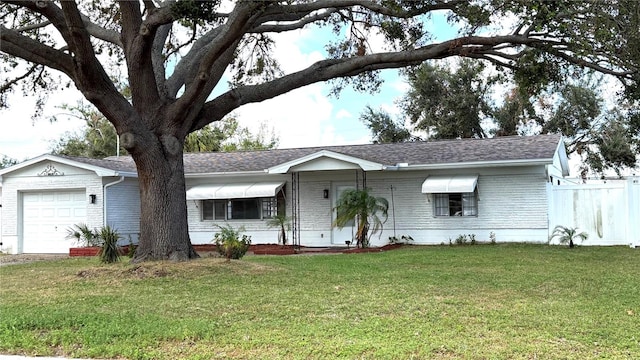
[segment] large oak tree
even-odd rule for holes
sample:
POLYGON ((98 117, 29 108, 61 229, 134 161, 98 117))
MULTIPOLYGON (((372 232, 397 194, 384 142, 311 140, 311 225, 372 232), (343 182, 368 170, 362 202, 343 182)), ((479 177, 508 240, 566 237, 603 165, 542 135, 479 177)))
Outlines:
POLYGON ((10 91, 21 83, 34 89, 54 87, 49 70, 61 72, 115 127, 123 144, 137 165, 142 205, 140 243, 135 260, 165 259, 184 260, 197 256, 190 243, 187 222, 183 157, 183 144, 188 134, 224 117, 240 106, 269 99, 309 84, 336 79, 336 89, 349 82, 357 89, 370 89, 380 85, 375 71, 417 65, 426 60, 458 56, 482 59, 516 72, 522 83, 533 89, 539 84, 567 74, 572 65, 615 75, 628 86, 638 81, 638 1, 572 1, 490 0, 470 2, 466 0, 325 0, 241 1, 233 3, 228 11, 217 1, 82 1, 0 0, 1 32, 3 63, 1 92, 10 91), (315 26, 331 28, 336 34, 326 46, 327 58, 299 71, 282 73, 271 55, 275 42, 274 34, 315 26), (429 18, 436 13, 444 14, 450 23, 463 26, 457 37, 445 41, 432 41, 435 30, 428 28, 429 18), (122 95, 114 84, 119 74, 110 72, 110 63, 123 64, 131 94, 130 101, 122 95), (216 96, 211 95, 227 70, 234 74, 229 89, 216 96), (378 36, 386 41, 386 50, 373 49, 367 41, 378 36))

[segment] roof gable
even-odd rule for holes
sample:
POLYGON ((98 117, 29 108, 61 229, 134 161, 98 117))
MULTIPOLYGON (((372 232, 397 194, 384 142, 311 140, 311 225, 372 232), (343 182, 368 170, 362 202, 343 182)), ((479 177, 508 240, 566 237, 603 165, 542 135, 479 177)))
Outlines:
POLYGON ((101 177, 108 176, 136 176, 134 167, 133 172, 118 167, 107 160, 94 159, 77 157, 72 157, 49 154, 45 154, 40 156, 33 158, 12 166, 0 170, 0 176, 18 171, 40 163, 50 163, 39 175, 44 176, 50 176, 57 175, 55 167, 51 163, 58 163, 92 172, 101 177))
POLYGON ((361 169, 365 171, 382 170, 383 166, 382 164, 366 160, 352 156, 338 153, 327 150, 322 150, 264 170, 271 174, 281 174, 289 172, 290 170, 297 171, 320 171, 333 170, 356 169, 361 169))

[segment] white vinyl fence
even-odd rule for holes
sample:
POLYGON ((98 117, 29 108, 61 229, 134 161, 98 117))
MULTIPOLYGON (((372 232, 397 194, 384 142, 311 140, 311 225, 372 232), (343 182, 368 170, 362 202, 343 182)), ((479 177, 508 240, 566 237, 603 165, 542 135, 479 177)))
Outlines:
POLYGON ((611 182, 602 184, 561 185, 553 186, 548 184, 549 200, 549 231, 552 232, 556 225, 571 227, 576 227, 581 231, 586 231, 590 237, 581 245, 626 245, 634 247, 640 247, 640 180, 636 178, 611 182))

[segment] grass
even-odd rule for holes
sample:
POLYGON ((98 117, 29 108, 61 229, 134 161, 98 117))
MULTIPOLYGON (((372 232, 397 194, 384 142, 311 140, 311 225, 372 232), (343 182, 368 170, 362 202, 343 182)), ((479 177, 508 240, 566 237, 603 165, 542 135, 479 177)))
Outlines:
POLYGON ((105 358, 149 359, 279 359, 314 359, 336 358, 359 359, 503 359, 640 359, 640 251, 622 247, 581 247, 574 249, 536 245, 410 247, 383 253, 316 256, 252 256, 228 263, 221 259, 206 258, 186 263, 100 264, 97 258, 74 259, 0 267, 0 353, 105 358))

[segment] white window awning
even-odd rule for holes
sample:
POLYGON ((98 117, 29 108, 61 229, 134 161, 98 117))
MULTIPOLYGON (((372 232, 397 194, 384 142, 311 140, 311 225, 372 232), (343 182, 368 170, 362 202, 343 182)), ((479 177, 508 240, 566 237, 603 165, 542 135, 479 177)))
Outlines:
POLYGON ((187 200, 220 199, 251 198, 275 197, 276 195, 284 185, 284 182, 261 182, 259 183, 225 184, 223 185, 219 184, 197 185, 188 189, 186 193, 187 200))
POLYGON ((452 176, 437 176, 429 177, 422 183, 422 193, 467 193, 474 192, 477 185, 478 175, 454 175, 452 176))

